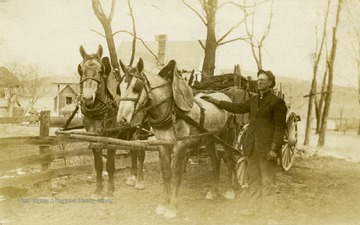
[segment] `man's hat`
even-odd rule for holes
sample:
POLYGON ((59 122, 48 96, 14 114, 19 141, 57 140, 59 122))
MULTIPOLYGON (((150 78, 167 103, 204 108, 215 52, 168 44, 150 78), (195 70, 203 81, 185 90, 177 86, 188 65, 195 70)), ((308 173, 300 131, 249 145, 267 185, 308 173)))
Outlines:
POLYGON ((273 88, 275 85, 276 84, 275 77, 271 71, 269 70, 270 71, 265 71, 261 69, 257 72, 257 76, 259 76, 261 74, 265 74, 269 79, 270 81, 271 79, 272 83, 270 86, 270 88, 273 88))

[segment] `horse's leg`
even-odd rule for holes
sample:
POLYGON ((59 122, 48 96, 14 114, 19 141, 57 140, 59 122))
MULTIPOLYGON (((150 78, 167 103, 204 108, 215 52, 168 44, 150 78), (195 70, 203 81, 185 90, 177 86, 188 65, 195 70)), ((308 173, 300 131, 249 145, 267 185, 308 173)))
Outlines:
POLYGON ((205 198, 211 200, 213 200, 217 195, 219 187, 220 171, 220 166, 221 160, 216 151, 215 146, 215 142, 212 140, 207 140, 205 145, 208 155, 210 156, 212 168, 212 172, 213 178, 212 185, 205 198))
POLYGON ((136 189, 141 190, 145 188, 144 185, 143 168, 143 166, 145 158, 145 151, 139 150, 137 150, 137 155, 138 163, 137 174, 136 178, 135 187, 136 189))
POLYGON ((96 188, 93 195, 91 196, 94 198, 99 198, 101 194, 103 188, 102 177, 103 166, 102 155, 102 150, 100 149, 93 149, 94 161, 96 173, 96 188))
POLYGON ((171 169, 171 147, 167 146, 159 146, 159 157, 160 165, 162 173, 163 181, 163 192, 159 203, 156 209, 156 214, 161 215, 165 213, 167 208, 170 201, 171 189, 171 180, 172 176, 171 169))
POLYGON ((108 174, 108 190, 106 195, 109 197, 112 197, 115 189, 114 179, 115 167, 115 157, 116 149, 108 149, 107 151, 107 155, 106 170, 108 174))
POLYGON ((172 218, 176 217, 177 213, 178 202, 179 202, 178 196, 181 183, 181 180, 183 172, 185 167, 186 159, 186 153, 187 142, 185 141, 178 141, 174 146, 173 161, 171 166, 172 174, 172 182, 171 198, 169 206, 166 211, 164 215, 167 218, 172 218))
MULTIPOLYGON (((227 149, 224 146, 225 151, 224 153, 220 153, 228 169, 227 189, 227 190, 224 196, 227 199, 231 199, 229 200, 235 199, 234 186, 234 177, 236 177, 235 170, 235 157, 232 151, 233 150, 227 149)), ((221 138, 230 145, 232 145, 232 147, 235 140, 235 130, 230 130, 225 133, 221 134, 220 138, 221 138)))
POLYGON ((125 183, 127 185, 134 186, 136 182, 136 179, 138 167, 137 165, 138 151, 136 150, 132 150, 130 151, 131 161, 131 172, 130 170, 131 176, 126 178, 125 183))
POLYGON ((230 150, 225 150, 225 152, 223 153, 221 153, 221 158, 223 158, 226 165, 228 169, 227 180, 226 184, 227 188, 227 189, 224 195, 225 198, 230 200, 235 199, 234 186, 234 177, 236 177, 235 170, 235 159, 233 153, 228 151, 230 150))

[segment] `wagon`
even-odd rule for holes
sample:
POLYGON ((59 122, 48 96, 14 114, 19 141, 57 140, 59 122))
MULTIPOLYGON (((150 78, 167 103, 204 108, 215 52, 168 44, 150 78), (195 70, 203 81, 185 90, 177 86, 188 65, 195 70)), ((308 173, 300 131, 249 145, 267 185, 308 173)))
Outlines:
MULTIPOLYGON (((245 78, 241 76, 239 68, 235 66, 234 73, 211 77, 207 77, 203 78, 202 82, 196 82, 192 87, 197 91, 207 91, 212 90, 222 91, 228 94, 230 98, 234 101, 240 102, 245 100, 257 92, 257 88, 256 81, 251 79, 251 77, 245 78)), ((284 171, 288 171, 293 164, 295 156, 298 137, 298 131, 297 122, 300 121, 300 116, 293 112, 289 106, 286 118, 287 128, 283 144, 279 156, 279 161, 281 166, 284 171)), ((236 148, 241 149, 242 136, 243 138, 246 134, 248 122, 243 116, 240 116, 240 121, 236 121, 237 133, 237 140, 236 148)), ((283 99, 286 97, 282 92, 281 87, 273 92, 283 99)))

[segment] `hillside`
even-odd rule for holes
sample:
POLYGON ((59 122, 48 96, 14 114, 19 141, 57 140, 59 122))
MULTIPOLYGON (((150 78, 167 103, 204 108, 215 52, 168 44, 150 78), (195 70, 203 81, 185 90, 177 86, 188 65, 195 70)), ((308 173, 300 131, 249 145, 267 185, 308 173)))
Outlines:
MULTIPOLYGON (((334 86, 330 112, 329 118, 340 118, 342 113, 343 118, 354 119, 360 119, 360 107, 357 95, 357 91, 353 88, 341 86, 334 86)), ((304 98, 304 95, 308 95, 310 90, 311 82, 298 79, 291 78, 285 77, 277 77, 278 84, 280 81, 282 85, 282 89, 285 94, 285 100, 292 108, 295 111, 304 118, 306 118, 308 105, 308 98, 304 98)), ((279 87, 279 84, 276 86, 279 87)), ((320 84, 317 85, 320 86, 320 84)))

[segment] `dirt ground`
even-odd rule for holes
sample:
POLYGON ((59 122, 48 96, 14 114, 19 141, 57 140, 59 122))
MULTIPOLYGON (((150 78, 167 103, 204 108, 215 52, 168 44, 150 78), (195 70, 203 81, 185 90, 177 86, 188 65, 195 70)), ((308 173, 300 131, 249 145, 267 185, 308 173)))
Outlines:
MULTIPOLYGON (((145 164, 145 189, 140 191, 125 185, 122 181, 130 174, 128 169, 120 170, 116 175, 116 186, 115 197, 112 201, 90 202, 90 196, 95 186, 95 178, 93 174, 85 174, 77 176, 65 177, 53 180, 52 184, 56 183, 57 191, 45 188, 33 187, 26 192, 19 189, 15 189, 0 196, 0 224, 45 224, 130 224, 246 224, 267 224, 270 220, 270 216, 243 217, 238 214, 238 210, 245 207, 246 198, 246 190, 236 190, 236 200, 227 200, 221 196, 212 201, 205 200, 204 197, 210 185, 211 167, 208 158, 201 158, 200 164, 188 164, 186 173, 183 178, 180 194, 180 203, 178 211, 178 217, 169 220, 155 214, 155 209, 162 190, 162 181, 157 161, 145 164)), ((279 167, 277 172, 279 213, 276 217, 278 224, 347 224, 360 225, 360 162, 346 160, 324 155, 330 155, 324 149, 320 149, 324 154, 304 154, 304 148, 300 151, 292 168, 287 172, 283 172, 279 167)), ((345 146, 340 146, 353 151, 360 142, 360 137, 352 136, 345 146)), ((223 165, 221 181, 225 181, 225 166, 223 165)), ((308 148, 305 152, 316 152, 313 148, 308 148)), ((222 185, 220 191, 224 192, 226 188, 222 185)), ((335 135, 341 141, 344 137, 335 135)))

